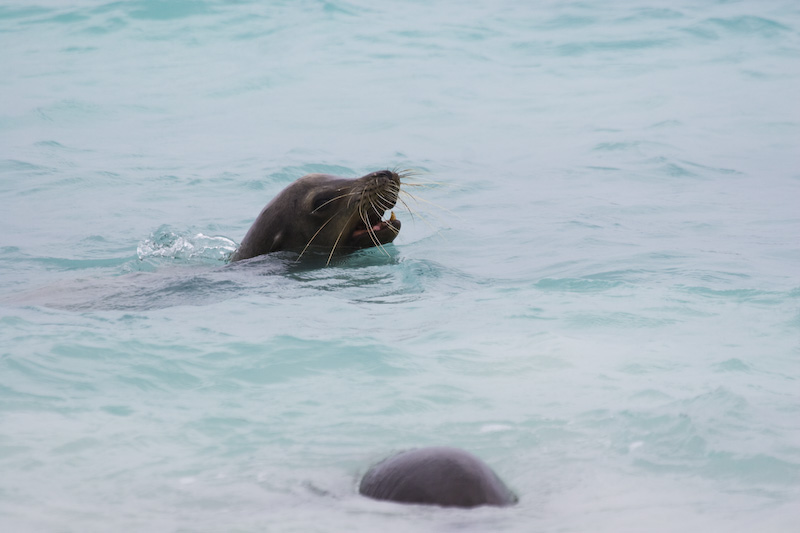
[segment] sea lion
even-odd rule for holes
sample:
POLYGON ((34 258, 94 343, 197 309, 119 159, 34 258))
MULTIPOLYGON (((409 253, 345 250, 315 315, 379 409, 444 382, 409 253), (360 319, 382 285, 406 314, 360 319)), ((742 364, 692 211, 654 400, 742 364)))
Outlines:
POLYGON ((392 214, 388 220, 383 220, 384 212, 395 207, 400 189, 401 174, 388 170, 380 170, 355 179, 348 179, 325 174, 310 174, 300 178, 288 186, 263 208, 230 260, 237 261, 277 251, 291 251, 302 255, 307 251, 316 251, 328 254, 328 261, 335 255, 387 244, 393 241, 399 232, 402 223, 392 214))
POLYGON ((402 452, 384 460, 371 468, 362 478, 359 489, 360 494, 375 499, 405 503, 426 504, 448 507, 474 507, 484 505, 505 506, 517 503, 517 497, 510 491, 489 466, 475 456, 463 450, 450 447, 429 447, 402 452))

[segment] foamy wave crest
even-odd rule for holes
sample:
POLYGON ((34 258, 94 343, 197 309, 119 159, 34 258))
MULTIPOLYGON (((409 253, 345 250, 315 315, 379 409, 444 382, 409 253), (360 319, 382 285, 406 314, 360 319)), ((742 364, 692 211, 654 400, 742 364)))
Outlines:
POLYGON ((209 236, 202 233, 193 234, 179 234, 164 228, 160 228, 137 246, 137 254, 140 260, 152 258, 195 259, 205 259, 227 261, 237 246, 236 242, 226 237, 220 236, 209 236))

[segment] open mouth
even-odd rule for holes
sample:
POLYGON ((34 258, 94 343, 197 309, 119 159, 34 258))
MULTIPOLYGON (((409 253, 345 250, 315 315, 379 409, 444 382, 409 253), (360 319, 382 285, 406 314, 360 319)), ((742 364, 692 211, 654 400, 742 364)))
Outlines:
POLYGON ((351 240, 361 242, 366 239, 366 246, 377 246, 376 240, 381 244, 386 244, 392 241, 398 234, 402 223, 396 217, 392 210, 389 219, 383 221, 381 213, 373 212, 368 215, 369 228, 363 220, 358 223, 351 234, 351 240))

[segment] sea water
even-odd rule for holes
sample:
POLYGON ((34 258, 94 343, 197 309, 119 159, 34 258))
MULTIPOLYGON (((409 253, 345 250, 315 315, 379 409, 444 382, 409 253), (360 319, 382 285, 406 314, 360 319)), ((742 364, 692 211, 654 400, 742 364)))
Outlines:
POLYGON ((0 530, 5 531, 335 531, 796 532, 800 511, 800 8, 796 1, 395 1, 11 0, 0 4, 0 530), (415 169, 395 212, 404 225, 395 243, 319 265, 279 254, 232 266, 225 263, 265 203, 290 182, 311 171, 354 177, 382 168, 415 169), (459 446, 483 458, 520 498, 513 508, 446 509, 376 502, 357 495, 358 480, 370 465, 399 450, 430 445, 459 446))

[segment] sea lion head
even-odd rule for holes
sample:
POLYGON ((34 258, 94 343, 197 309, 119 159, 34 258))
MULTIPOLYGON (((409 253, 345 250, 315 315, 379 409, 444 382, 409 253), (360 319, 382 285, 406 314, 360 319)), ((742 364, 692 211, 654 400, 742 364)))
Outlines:
POLYGON ((262 211, 244 238, 241 245, 230 260, 235 261, 277 251, 292 251, 301 255, 310 251, 328 254, 328 259, 336 255, 366 248, 385 245, 393 241, 399 232, 402 223, 392 214, 384 221, 385 212, 395 207, 400 189, 400 175, 390 170, 380 170, 355 179, 348 179, 325 174, 309 174, 295 181, 278 194, 262 211))
POLYGON ((360 482, 359 493, 373 499, 403 503, 436 505, 446 507, 506 506, 515 504, 518 500, 516 496, 486 463, 474 455, 464 450, 450 447, 429 447, 405 451, 388 458, 369 469, 360 482))

